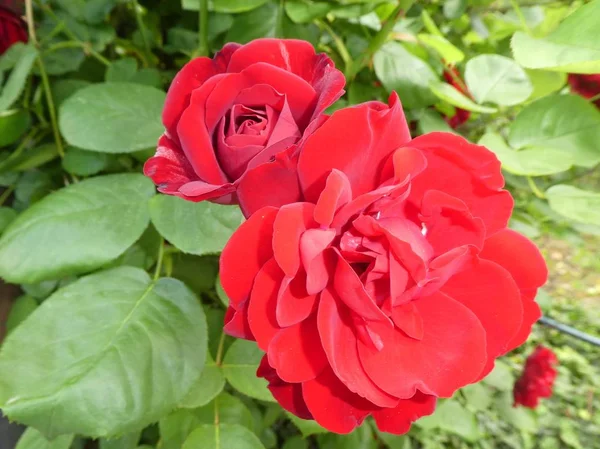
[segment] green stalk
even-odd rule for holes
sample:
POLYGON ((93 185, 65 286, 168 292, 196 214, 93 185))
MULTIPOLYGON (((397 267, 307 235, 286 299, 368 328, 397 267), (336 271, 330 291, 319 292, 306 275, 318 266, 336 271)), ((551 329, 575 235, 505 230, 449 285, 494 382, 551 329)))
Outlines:
POLYGON ((353 80, 355 76, 359 73, 361 69, 367 65, 373 56, 383 45, 386 41, 394 26, 403 15, 408 11, 415 1, 416 0, 400 0, 397 6, 386 20, 381 29, 371 41, 368 48, 362 57, 353 62, 346 74, 348 81, 353 80))
POLYGON ((137 0, 130 0, 133 7, 138 29, 140 32, 146 55, 146 60, 149 64, 152 58, 151 57, 152 53, 150 44, 147 37, 147 31, 144 23, 140 13, 140 8, 137 0))
POLYGON ((199 43, 198 51, 197 52, 199 56, 209 56, 208 39, 208 0, 199 0, 199 27, 198 31, 199 43))

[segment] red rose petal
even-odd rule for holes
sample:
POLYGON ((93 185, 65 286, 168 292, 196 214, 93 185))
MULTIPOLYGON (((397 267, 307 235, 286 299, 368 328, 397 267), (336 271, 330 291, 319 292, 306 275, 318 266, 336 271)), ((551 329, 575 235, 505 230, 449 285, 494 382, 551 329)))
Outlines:
POLYGON ((460 199, 466 203, 473 215, 484 220, 488 236, 506 227, 513 208, 513 201, 509 192, 502 189, 504 182, 500 169, 500 163, 494 154, 484 147, 472 144, 462 137, 447 133, 436 132, 421 136, 413 140, 410 145, 420 149, 426 157, 428 162, 427 169, 413 180, 410 199, 418 205, 427 190, 438 190, 460 199))
POLYGON ((224 317, 224 331, 225 333, 234 337, 250 340, 254 340, 254 338, 248 323, 247 312, 247 303, 245 300, 243 303, 239 304, 237 309, 232 306, 229 306, 224 317))
POLYGON ((406 336, 402 331, 373 323, 382 339, 384 345, 382 351, 376 351, 359 341, 358 346, 361 360, 366 372, 377 385, 391 395, 407 399, 413 396, 417 390, 440 397, 450 397, 459 388, 471 383, 478 377, 486 363, 486 339, 485 330, 473 312, 458 302, 441 293, 435 293, 429 296, 420 298, 414 302, 418 312, 422 316, 424 327, 423 338, 419 341, 406 336))
POLYGON ((248 307, 248 323, 258 345, 262 350, 266 351, 273 337, 281 328, 277 321, 275 312, 276 308, 278 291, 284 275, 274 259, 271 259, 264 264, 256 276, 253 286, 248 307))
POLYGON ((258 210, 266 206, 272 206, 277 207, 296 202, 301 200, 301 194, 296 171, 296 161, 290 158, 287 152, 278 154, 273 161, 264 163, 247 171, 239 181, 237 195, 240 207, 245 216, 249 217, 258 210))
POLYGON ((483 249, 480 254, 481 258, 492 260, 507 269, 521 289, 535 289, 541 287, 547 281, 548 271, 545 261, 539 250, 529 239, 515 231, 508 229, 504 229, 486 240, 483 249))
POLYGON ((317 302, 317 294, 309 295, 306 290, 306 273, 300 270, 294 278, 285 278, 282 282, 277 298, 276 315, 277 321, 281 327, 285 327, 294 325, 306 319, 312 312, 317 302))
POLYGON ((398 435, 404 434, 409 431, 412 423, 423 416, 431 415, 435 411, 436 399, 434 396, 424 394, 418 391, 412 398, 401 400, 396 407, 373 412, 373 417, 380 431, 387 432, 398 435))
POLYGON ((313 417, 320 425, 333 432, 343 434, 349 433, 361 424, 370 413, 378 408, 369 402, 348 390, 340 381, 330 369, 326 369, 315 379, 302 384, 303 397, 307 406, 313 417))
POLYGON ((172 194, 176 194, 181 186, 197 178, 196 174, 182 151, 176 143, 166 135, 162 135, 159 140, 157 149, 155 155, 146 161, 144 168, 144 174, 152 179, 162 193, 172 194))
POLYGON ((520 293, 516 284, 508 272, 498 264, 482 259, 476 266, 471 269, 455 274, 442 288, 442 292, 469 308, 477 317, 482 324, 486 331, 488 363, 493 367, 493 360, 508 351, 508 345, 521 326, 523 315, 520 293))
POLYGON ((269 207, 262 209, 253 215, 238 228, 231 237, 222 252, 220 259, 220 277, 222 285, 229 298, 231 303, 235 305, 247 299, 250 293, 255 277, 264 264, 272 257, 273 253, 271 245, 274 221, 277 213, 277 209, 269 207))
POLYGON ((277 213, 273 227, 273 250, 275 259, 286 275, 291 277, 295 276, 300 266, 300 239, 302 235, 308 227, 314 225, 313 216, 315 206, 309 203, 293 203, 281 207, 277 213))
POLYGON ((352 320, 348 311, 341 305, 336 302, 332 293, 328 288, 321 293, 318 315, 318 325, 320 338, 331 367, 336 375, 348 389, 378 406, 385 407, 393 407, 397 404, 398 399, 384 392, 370 379, 364 370, 359 359, 357 345, 357 338, 353 329, 352 320))
POLYGON ((269 383, 268 387, 274 397, 282 407, 286 410, 303 419, 312 419, 312 416, 305 403, 302 393, 302 388, 301 384, 294 384, 286 383, 278 377, 276 371, 269 365, 266 354, 262 359, 257 372, 257 377, 264 377, 269 383))
POLYGON ((392 312, 392 319, 395 325, 408 336, 417 340, 422 340, 424 332, 424 328, 423 319, 413 301, 393 307, 392 312))
POLYGON ((331 224, 336 211, 342 206, 349 202, 352 198, 352 192, 350 184, 345 174, 334 168, 331 173, 327 178, 326 184, 324 189, 321 193, 317 202, 314 213, 314 218, 317 223, 327 227, 331 224))
POLYGON ((317 328, 316 315, 297 324, 278 331, 271 341, 267 350, 269 364, 276 369, 278 376, 286 382, 296 383, 308 381, 316 378, 327 365, 327 358, 322 347, 317 328))
POLYGON ((300 242, 300 251, 302 263, 306 274, 306 290, 308 294, 315 294, 324 289, 328 282, 331 274, 332 264, 332 257, 330 252, 325 251, 336 236, 336 232, 331 229, 309 229, 303 233, 300 242))
POLYGON ((411 138, 399 100, 392 94, 389 109, 381 103, 366 103, 355 107, 345 108, 337 111, 318 129, 307 139, 299 159, 298 170, 300 182, 306 198, 309 202, 316 202, 325 185, 326 179, 332 169, 338 169, 346 174, 351 184, 353 194, 357 196, 375 189, 378 185, 379 176, 385 161, 394 150, 407 143, 411 138))

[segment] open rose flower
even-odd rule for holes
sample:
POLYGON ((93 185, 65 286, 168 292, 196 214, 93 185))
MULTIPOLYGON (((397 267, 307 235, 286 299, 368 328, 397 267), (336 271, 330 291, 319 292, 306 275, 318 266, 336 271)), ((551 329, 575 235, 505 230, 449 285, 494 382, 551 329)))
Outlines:
MULTIPOLYGON (((191 201, 211 200, 226 204, 238 203, 237 187, 245 174, 276 157, 299 140, 309 125, 343 94, 344 77, 325 54, 317 54, 309 43, 297 40, 259 39, 242 46, 234 43, 227 44, 213 59, 203 57, 191 60, 176 76, 168 92, 163 114, 163 121, 166 131, 159 141, 155 156, 145 162, 144 173, 151 177, 161 192, 178 196, 191 201)), ((272 199, 265 204, 283 204, 278 196, 297 190, 295 175, 285 178, 294 185, 287 189, 279 176, 279 189, 271 189, 272 199)), ((277 176, 270 173, 267 182, 277 176)), ((243 198, 239 203, 245 209, 243 198)))
POLYGON ((514 385, 514 402, 515 406, 520 405, 530 408, 536 408, 539 404, 540 398, 547 398, 551 397, 554 383, 557 376, 557 371, 555 368, 558 363, 558 359, 551 349, 539 345, 532 354, 527 358, 523 373, 514 385))
MULTIPOLYGON (((577 94, 587 99, 589 99, 600 95, 600 74, 569 74, 567 79, 572 91, 577 94)), ((593 102, 600 109, 600 97, 593 102)))
POLYGON ((16 11, 22 8, 22 2, 9 2, 0 6, 0 56, 4 53, 16 42, 28 42, 28 36, 25 22, 19 17, 16 11))
POLYGON ((524 237, 506 227, 514 202, 504 187, 499 162, 491 151, 448 133, 433 133, 411 140, 400 103, 394 94, 388 106, 373 102, 337 111, 305 141, 300 150, 298 173, 303 201, 276 207, 266 207, 253 214, 234 234, 221 254, 221 282, 230 299, 225 328, 230 335, 255 340, 266 353, 257 374, 267 379, 271 392, 284 408, 302 418, 313 419, 332 432, 349 433, 371 414, 381 431, 406 433, 413 421, 434 411, 437 397, 450 397, 459 388, 483 378, 493 367, 496 358, 524 342, 540 313, 534 299, 537 288, 547 280, 546 264, 536 247, 524 237))
MULTIPOLYGON (((450 68, 444 71, 443 76, 447 83, 448 83, 464 94, 470 97, 470 95, 464 83, 460 78, 460 74, 456 68, 450 68)), ((470 111, 456 107, 454 115, 445 118, 446 122, 454 129, 467 122, 471 115, 470 111)))

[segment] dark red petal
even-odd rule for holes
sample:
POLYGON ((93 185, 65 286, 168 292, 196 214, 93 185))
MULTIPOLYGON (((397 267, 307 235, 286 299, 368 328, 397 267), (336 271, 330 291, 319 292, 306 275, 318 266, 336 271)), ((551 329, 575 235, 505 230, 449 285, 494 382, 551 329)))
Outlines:
POLYGON ((320 292, 327 284, 332 274, 332 269, 333 257, 330 251, 325 251, 336 236, 335 230, 330 229, 308 229, 302 236, 300 242, 300 251, 303 267, 306 273, 306 290, 308 294, 315 294, 320 292))
POLYGON ((247 310, 247 301, 239 304, 237 309, 232 306, 228 307, 224 320, 224 329, 225 333, 234 337, 250 340, 255 340, 248 323, 247 310))
POLYGON ((276 371, 269 365, 266 354, 262 359, 257 372, 257 377, 264 377, 269 383, 268 387, 274 397, 284 409, 303 419, 312 419, 312 416, 305 403, 302 393, 302 388, 301 384, 294 384, 286 383, 278 377, 276 371))
POLYGON ((379 408, 348 390, 335 375, 331 369, 326 369, 315 379, 302 384, 303 397, 307 406, 313 417, 320 425, 333 432, 343 434, 350 432, 360 425, 369 414, 379 408))
POLYGON ((349 311, 335 300, 333 294, 328 288, 321 293, 318 316, 318 326, 322 344, 332 369, 336 375, 348 389, 378 406, 385 407, 392 407, 397 404, 398 399, 384 392, 370 379, 364 370, 359 359, 357 345, 357 338, 354 332, 352 322, 349 311))
POLYGON ((530 335, 532 326, 541 316, 541 311, 539 305, 535 302, 536 290, 522 290, 521 295, 523 310, 523 321, 520 328, 509 344, 507 350, 509 351, 519 346, 525 342, 530 335))
POLYGON ((317 377, 327 365, 327 359, 321 344, 317 328, 316 315, 295 325, 280 330, 273 338, 268 349, 268 359, 271 366, 276 369, 278 376, 286 382, 296 383, 308 381, 317 377))
POLYGON ((389 109, 380 103, 369 103, 336 111, 328 120, 307 139, 301 153, 298 166, 300 182, 307 201, 316 202, 325 185, 326 179, 332 169, 338 169, 346 174, 351 184, 354 197, 375 189, 379 183, 380 172, 386 160, 393 151, 407 143, 410 139, 408 127, 399 101, 396 96, 391 95, 389 109))
POLYGON ((437 190, 428 190, 424 195, 421 205, 421 213, 419 217, 424 224, 426 232, 425 236, 434 249, 436 256, 454 248, 466 245, 472 245, 482 249, 486 231, 483 220, 472 216, 466 204, 457 198, 437 190))
POLYGON ((324 189, 321 193, 317 202, 314 212, 314 218, 316 222, 324 226, 329 227, 337 210, 352 200, 352 190, 348 179, 346 175, 338 170, 333 169, 327 178, 326 184, 324 189))
POLYGON ((144 174, 152 179, 162 193, 177 195, 179 188, 184 185, 198 178, 183 152, 175 142, 164 134, 159 140, 157 149, 155 155, 146 161, 144 168, 144 174))
POLYGON ((494 359, 507 352, 509 343, 514 337, 522 324, 523 312, 520 295, 517 285, 507 271, 498 264, 482 259, 476 266, 471 269, 455 274, 442 288, 443 292, 466 306, 475 314, 486 330, 488 365, 493 366, 494 359))
POLYGON ((296 171, 296 161, 285 152, 276 156, 272 162, 267 162, 247 171, 239 182, 237 189, 237 195, 240 207, 247 218, 261 208, 267 206, 277 207, 296 202, 301 200, 301 194, 296 171))
POLYGON ((423 319, 424 329, 422 340, 416 340, 406 336, 402 331, 371 323, 383 340, 383 350, 377 351, 359 341, 358 345, 360 357, 366 372, 377 385, 389 394, 406 399, 411 398, 417 390, 440 397, 450 397, 458 389, 472 382, 478 377, 486 363, 486 341, 485 330, 473 312, 458 302, 440 292, 415 300, 415 306, 423 319))
POLYGON ((163 110, 162 119, 163 123, 169 135, 178 143, 177 130, 177 125, 182 114, 189 104, 192 92, 204 84, 206 80, 220 72, 211 58, 201 57, 192 60, 185 65, 177 74, 170 85, 163 110))
POLYGON ((383 323, 391 329, 394 327, 389 319, 379 308, 374 299, 369 296, 356 272, 352 268, 346 260, 338 253, 338 258, 334 278, 334 287, 337 294, 341 301, 351 310, 359 316, 367 320, 374 321, 378 321, 383 323))
POLYGON ((502 266, 509 271, 520 289, 535 289, 541 287, 547 281, 548 271, 545 261, 539 250, 533 242, 517 232, 510 229, 504 229, 486 240, 485 245, 479 257, 491 260, 502 266))
POLYGON ((373 412, 373 417, 379 430, 385 432, 400 435, 410 431, 411 423, 424 416, 430 415, 435 411, 436 403, 436 397, 424 394, 418 391, 412 398, 401 400, 395 408, 387 408, 373 412))
POLYGON ((386 163, 380 175, 380 182, 383 183, 388 180, 392 180, 396 183, 402 183, 411 180, 427 168, 427 160, 423 153, 418 149, 410 147, 404 147, 396 150, 386 163))
POLYGON ((273 250, 275 259, 286 275, 291 277, 295 276, 300 266, 300 238, 309 226, 316 225, 313 220, 313 214, 315 206, 309 203, 295 203, 282 206, 279 210, 273 226, 273 250))
POLYGON ((264 264, 256 276, 253 286, 248 307, 248 320, 249 326, 259 346, 262 350, 266 351, 273 337, 280 329, 276 317, 276 313, 277 295, 284 275, 273 258, 264 264))
POLYGON ((502 189, 504 182, 500 169, 500 163, 494 154, 484 147, 472 144, 463 138, 453 134, 436 132, 421 136, 413 140, 410 145, 420 149, 426 157, 428 162, 427 169, 413 180, 410 198, 415 204, 419 204, 427 190, 438 190, 460 199, 466 203, 473 215, 484 220, 488 236, 506 227, 513 208, 513 201, 510 193, 502 189))
POLYGON ((307 318, 312 312, 315 307, 317 300, 317 295, 313 294, 309 295, 306 290, 306 272, 300 271, 294 278, 285 278, 282 282, 277 298, 276 319, 280 326, 284 327, 291 326, 300 322, 307 318))
POLYGON ((262 209, 253 215, 238 228, 231 237, 222 252, 220 259, 220 277, 222 285, 230 300, 231 304, 236 305, 247 299, 250 293, 255 277, 264 264, 272 257, 273 253, 271 244, 272 240, 273 226, 277 211, 275 208, 268 207, 262 209))
POLYGON ((192 93, 188 106, 182 114, 177 125, 177 132, 183 152, 197 175, 202 181, 212 184, 223 184, 229 181, 221 169, 216 157, 212 139, 212 133, 206 128, 207 98, 223 81, 235 75, 219 75, 213 77, 192 93))

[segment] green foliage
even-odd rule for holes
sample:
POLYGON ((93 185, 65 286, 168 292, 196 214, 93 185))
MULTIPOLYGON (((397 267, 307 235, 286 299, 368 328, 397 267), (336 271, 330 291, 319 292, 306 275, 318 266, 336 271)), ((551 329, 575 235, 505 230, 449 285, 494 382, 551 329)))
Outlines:
MULTIPOLYGON (((0 343, 0 409, 9 418, 29 426, 16 449, 80 449, 94 443, 101 449, 442 449, 597 449, 600 430, 600 353, 537 325, 530 342, 502 359, 482 382, 468 386, 440 404, 435 414, 417 422, 406 436, 379 433, 370 419, 351 435, 332 435, 313 421, 302 420, 281 409, 256 371, 263 354, 255 343, 224 336, 222 327, 228 300, 218 279, 218 255, 243 218, 237 208, 161 195, 140 172, 164 130, 160 119, 167 89, 177 71, 193 57, 214 53, 229 41, 243 43, 262 37, 305 39, 330 57, 347 78, 346 95, 330 110, 371 100, 385 101, 396 90, 415 135, 435 131, 454 132, 488 147, 499 158, 516 205, 511 227, 546 241, 557 236, 586 248, 591 234, 600 235, 600 147, 600 113, 591 101, 577 95, 567 83, 567 73, 600 73, 600 0, 516 1, 492 0, 402 1, 405 11, 390 17, 398 3, 390 0, 46 0, 33 2, 36 42, 15 45, 0 57, 0 278, 20 285, 23 294, 14 299, 6 324, 8 337, 0 343), (535 411, 512 407, 512 389, 527 353, 539 342, 554 348, 561 363, 555 394, 535 411), (461 109, 471 112, 467 121, 453 130, 446 120, 461 109), (198 15, 203 3, 208 7, 207 27, 198 31, 198 15), (458 73, 452 85, 443 77, 453 69, 458 73)), ((560 259, 552 269, 549 291, 538 298, 546 314, 596 334, 600 320, 573 295, 572 287, 595 297, 599 290, 581 286, 581 280, 554 281, 566 261, 560 259)), ((595 246, 576 262, 599 272, 595 246)))

